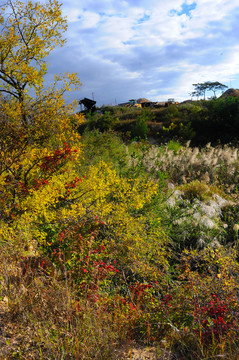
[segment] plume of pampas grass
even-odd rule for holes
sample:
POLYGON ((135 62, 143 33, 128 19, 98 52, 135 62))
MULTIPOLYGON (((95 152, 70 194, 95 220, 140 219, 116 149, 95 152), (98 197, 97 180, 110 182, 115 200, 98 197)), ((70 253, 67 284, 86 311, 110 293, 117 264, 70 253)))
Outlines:
MULTIPOLYGON (((177 185, 196 180, 203 181, 210 184, 222 185, 227 189, 233 192, 239 179, 239 164, 238 149, 229 145, 214 147, 212 147, 210 143, 200 150, 198 147, 190 148, 189 143, 185 146, 181 146, 175 155, 175 150, 168 149, 167 145, 159 147, 154 145, 150 147, 144 152, 142 151, 139 156, 141 162, 147 171, 152 172, 162 171, 167 173, 170 181, 177 185)), ((137 166, 139 159, 137 158, 132 159, 132 157, 128 154, 128 166, 131 167, 137 166)))

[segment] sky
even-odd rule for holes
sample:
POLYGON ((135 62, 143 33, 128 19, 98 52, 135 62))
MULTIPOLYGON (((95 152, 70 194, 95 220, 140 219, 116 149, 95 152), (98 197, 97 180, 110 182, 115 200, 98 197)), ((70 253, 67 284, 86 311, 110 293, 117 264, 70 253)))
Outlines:
MULTIPOLYGON (((63 48, 56 48, 51 54, 48 59, 50 63, 48 77, 54 73, 77 72, 82 84, 78 90, 71 93, 69 100, 88 98, 94 97, 98 106, 115 104, 126 102, 130 99, 146 98, 152 101, 165 101, 169 98, 173 98, 179 102, 190 98, 189 93, 194 90, 193 84, 208 81, 218 81, 232 88, 239 88, 239 0, 233 0, 100 0, 63 0, 62 7, 63 15, 67 17, 68 23, 68 29, 65 35, 67 42, 63 48)), ((213 96, 211 92, 206 96, 213 96)))

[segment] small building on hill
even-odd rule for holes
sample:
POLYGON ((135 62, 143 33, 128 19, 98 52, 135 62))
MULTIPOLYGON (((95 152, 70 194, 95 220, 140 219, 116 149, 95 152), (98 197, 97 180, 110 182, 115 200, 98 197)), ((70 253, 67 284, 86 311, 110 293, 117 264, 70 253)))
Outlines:
POLYGON ((155 107, 153 108, 163 108, 167 106, 166 104, 168 103, 164 101, 165 102, 155 102, 153 106, 155 107))
POLYGON ((79 105, 81 106, 81 112, 84 113, 91 111, 91 112, 95 112, 96 110, 96 101, 86 98, 83 99, 79 101, 79 105), (84 106, 84 110, 82 110, 82 105, 84 106))
POLYGON ((147 107, 153 106, 152 105, 153 103, 149 100, 145 98, 140 98, 137 100, 137 104, 140 104, 142 108, 147 107))
POLYGON ((149 107, 153 105, 153 103, 149 100, 145 98, 140 98, 138 99, 130 99, 129 101, 124 103, 120 103, 119 106, 126 106, 143 107, 141 108, 145 107, 149 107))

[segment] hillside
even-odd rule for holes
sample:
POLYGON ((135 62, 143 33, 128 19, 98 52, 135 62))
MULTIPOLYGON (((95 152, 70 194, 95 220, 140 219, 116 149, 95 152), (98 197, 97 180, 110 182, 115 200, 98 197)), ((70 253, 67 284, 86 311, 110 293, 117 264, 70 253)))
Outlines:
MULTIPOLYGON (((16 173, 15 178, 6 177, 6 169, 1 176, 1 291, 0 312, 1 316, 0 353, 2 358, 34 359, 38 358, 71 359, 135 359, 142 354, 157 359, 200 359, 221 354, 228 359, 235 359, 239 356, 238 332, 239 326, 237 314, 239 310, 237 296, 239 268, 238 258, 239 202, 237 185, 239 177, 238 148, 229 145, 214 147, 210 145, 201 148, 184 146, 174 140, 165 145, 153 146, 144 141, 127 141, 127 145, 112 131, 101 132, 92 129, 82 135, 80 148, 77 139, 45 156, 41 154, 35 168, 29 171, 30 154, 27 149, 23 156, 19 153, 17 164, 21 164, 21 172, 16 173), (15 206, 11 199, 12 188, 15 192, 15 206), (28 182, 24 185, 22 180, 27 172, 28 182)), ((15 140, 16 133, 8 133, 15 140)), ((20 144, 14 147, 15 154, 20 144)))
POLYGON ((221 98, 232 97, 239 97, 239 89, 235 89, 231 88, 227 90, 219 97, 221 98))
POLYGON ((207 101, 195 101, 159 108, 145 108, 141 109, 132 107, 102 107, 95 113, 86 115, 85 121, 81 125, 79 130, 82 135, 85 129, 91 130, 96 129, 101 131, 112 130, 116 131, 123 139, 127 139, 139 138, 143 139, 148 138, 159 144, 167 142, 172 139, 176 139, 181 142, 185 143, 190 140, 193 146, 204 146, 209 142, 215 145, 221 143, 225 144, 230 143, 237 144, 239 131, 239 98, 234 96, 226 96, 233 90, 234 95, 238 91, 234 89, 228 89, 224 97, 207 101))

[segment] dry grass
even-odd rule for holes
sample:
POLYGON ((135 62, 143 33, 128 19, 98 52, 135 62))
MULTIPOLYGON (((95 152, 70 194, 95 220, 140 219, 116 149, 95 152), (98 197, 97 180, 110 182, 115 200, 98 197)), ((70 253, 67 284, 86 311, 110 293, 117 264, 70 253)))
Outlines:
MULTIPOLYGON (((222 147, 213 147, 209 144, 200 150, 198 147, 190 148, 189 144, 186 146, 181 146, 178 150, 170 149, 170 147, 164 146, 165 147, 152 146, 144 152, 140 153, 142 163, 148 172, 166 172, 173 183, 178 185, 197 180, 210 184, 223 185, 224 191, 237 194, 237 185, 239 182, 239 149, 226 145, 222 147)), ((128 166, 133 167, 137 165, 139 161, 139 157, 132 158, 129 155, 128 160, 128 166)))
MULTIPOLYGON (((119 359, 117 349, 121 347, 122 338, 124 334, 118 332, 118 324, 101 309, 97 313, 91 304, 84 301, 80 304, 81 312, 78 311, 79 302, 76 302, 75 290, 68 284, 67 274, 43 270, 40 264, 48 259, 37 255, 28 257, 13 256, 6 250, 0 254, 0 271, 1 275, 0 290, 1 297, 0 306, 0 359, 65 359, 119 359)), ((48 269, 52 270, 49 264, 48 269)), ((24 254, 24 248, 21 253, 24 254)))
MULTIPOLYGON (((169 340, 159 341, 151 346, 140 346, 134 341, 130 342, 127 327, 122 327, 121 318, 104 311, 103 307, 95 307, 84 299, 79 304, 79 297, 69 278, 66 270, 61 272, 57 271, 49 259, 40 255, 34 241, 16 235, 9 242, 1 245, 0 262, 0 359, 62 359, 66 360, 77 359, 88 360, 92 359, 137 360, 168 360, 197 359, 190 355, 193 347, 198 360, 202 358, 197 342, 185 337, 183 331, 171 335, 169 340), (81 311, 77 311, 80 305, 81 311), (44 260, 45 266, 41 265, 44 260)), ((181 147, 177 150, 166 147, 151 146, 139 151, 137 156, 132 157, 128 148, 126 147, 129 168, 137 167, 140 161, 145 170, 154 174, 167 171, 170 181, 179 186, 181 192, 169 190, 172 200, 176 192, 184 203, 192 196, 194 200, 197 196, 201 197, 194 212, 185 214, 195 222, 186 224, 182 217, 179 221, 184 222, 188 228, 193 224, 193 229, 207 217, 211 221, 220 217, 222 207, 229 202, 217 194, 224 190, 237 201, 237 184, 239 180, 239 166, 238 149, 228 146, 214 148, 209 145, 203 149, 186 147, 181 147), (218 189, 215 184, 224 189, 218 189), (198 213, 199 219, 194 215, 198 213)), ((235 350, 235 358, 231 350, 230 355, 224 354, 215 356, 227 359, 237 359, 238 355, 235 350)), ((170 219, 171 223, 175 225, 177 220, 170 219)))

